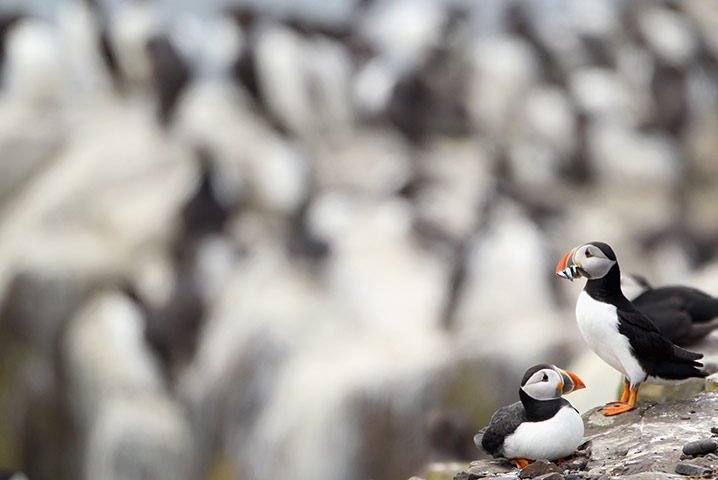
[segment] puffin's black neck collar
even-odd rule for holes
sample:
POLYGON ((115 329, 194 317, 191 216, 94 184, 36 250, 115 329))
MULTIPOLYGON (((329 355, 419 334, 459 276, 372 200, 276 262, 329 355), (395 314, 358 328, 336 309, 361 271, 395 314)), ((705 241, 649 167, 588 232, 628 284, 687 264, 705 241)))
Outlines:
POLYGON ((526 393, 523 389, 519 389, 519 396, 525 410, 527 419, 532 422, 544 421, 554 416, 566 401, 562 398, 558 398, 547 400, 537 400, 526 393))
POLYGON ((600 278, 588 280, 585 287, 585 291, 594 299, 605 303, 618 304, 621 299, 625 299, 620 286, 620 269, 616 262, 611 268, 606 275, 600 278))

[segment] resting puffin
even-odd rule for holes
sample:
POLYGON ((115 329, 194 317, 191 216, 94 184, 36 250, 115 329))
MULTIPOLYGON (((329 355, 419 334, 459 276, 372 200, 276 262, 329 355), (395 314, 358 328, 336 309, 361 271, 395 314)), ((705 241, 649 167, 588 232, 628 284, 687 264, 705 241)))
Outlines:
POLYGON ((648 316, 668 339, 679 345, 685 346, 700 340, 718 327, 718 299, 711 296, 695 288, 684 286, 668 286, 653 288, 643 276, 629 274, 621 274, 621 286, 625 296, 640 310, 648 316))
POLYGON ((616 257, 610 246, 602 242, 590 242, 574 248, 563 257, 557 265, 556 276, 571 280, 582 277, 587 277, 586 286, 579 296, 576 306, 576 317, 579 331, 590 348, 607 363, 624 375, 624 391, 619 402, 610 402, 601 412, 607 416, 629 411, 635 407, 638 389, 641 383, 670 383, 694 377, 706 377, 708 372, 698 369, 703 365, 697 361, 703 355, 682 349, 663 336, 654 323, 625 297, 621 289, 620 272, 616 257))
POLYGON ((538 459, 556 460, 567 456, 576 450, 583 438, 584 428, 583 421, 577 411, 562 395, 586 387, 580 378, 572 373, 549 364, 539 364, 528 369, 524 374, 519 391, 520 401, 501 408, 492 415, 489 426, 481 430, 474 438, 474 443, 481 449, 495 457, 504 457, 520 468, 524 468, 532 461, 538 459))

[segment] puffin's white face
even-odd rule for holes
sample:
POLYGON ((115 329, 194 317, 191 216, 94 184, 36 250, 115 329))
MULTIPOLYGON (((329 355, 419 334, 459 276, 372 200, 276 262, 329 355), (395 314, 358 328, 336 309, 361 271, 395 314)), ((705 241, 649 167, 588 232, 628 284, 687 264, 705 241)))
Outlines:
POLYGON ((540 400, 547 400, 554 399, 578 389, 585 388, 584 384, 579 377, 572 373, 561 369, 552 365, 538 365, 528 370, 525 375, 521 386, 522 390, 535 399, 540 400), (543 366, 544 368, 536 369, 543 366))
MULTIPOLYGON (((606 252, 597 244, 592 242, 580 246, 573 249, 563 257, 557 266, 555 275, 572 281, 577 278, 585 277, 589 279, 596 279, 605 276, 613 266, 617 263, 612 251, 609 253, 614 257, 610 259, 606 252)), ((611 249, 605 243, 604 248, 611 249)))

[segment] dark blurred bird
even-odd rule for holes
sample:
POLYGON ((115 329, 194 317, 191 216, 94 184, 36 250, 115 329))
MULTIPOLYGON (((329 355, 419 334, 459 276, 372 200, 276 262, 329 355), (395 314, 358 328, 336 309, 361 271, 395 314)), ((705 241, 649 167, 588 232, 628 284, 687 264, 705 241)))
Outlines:
POLYGON ((475 458, 475 448, 471 440, 470 423, 465 414, 441 409, 436 409, 428 412, 424 419, 424 433, 431 451, 430 456, 432 460, 443 462, 450 461, 469 461, 475 458))
POLYGON ((677 207, 678 214, 661 226, 644 232, 637 236, 637 241, 642 249, 650 252, 662 249, 668 246, 677 248, 690 263, 692 268, 697 268, 708 263, 718 256, 718 231, 707 229, 705 223, 697 225, 687 220, 688 202, 688 196, 691 185, 687 180, 678 185, 672 199, 677 207))
POLYGON ((687 75, 683 69, 656 59, 650 84, 655 110, 649 122, 642 128, 649 129, 656 126, 674 136, 680 136, 688 123, 689 115, 689 109, 687 95, 687 75))
POLYGON ((251 9, 236 7, 228 10, 227 15, 231 17, 237 27, 241 32, 245 38, 246 44, 231 66, 231 74, 235 82, 243 86, 252 97, 260 108, 265 108, 258 75, 255 55, 256 43, 256 36, 253 31, 255 25, 258 19, 258 15, 251 9))
POLYGON ((465 135, 470 131, 469 113, 466 107, 466 77, 465 66, 453 61, 455 55, 448 46, 440 46, 430 53, 425 62, 417 68, 404 74, 395 85, 386 106, 385 116, 397 130, 411 143, 420 144, 432 134, 465 135))
POLYGON ((640 310, 648 316, 668 339, 679 345, 687 345, 697 342, 718 328, 718 299, 711 296, 706 293, 694 288, 685 286, 666 286, 653 288, 644 277, 637 275, 623 274, 621 280, 622 288, 628 299, 640 310))
POLYGON ((568 82, 568 77, 561 64, 560 59, 556 55, 548 46, 546 42, 539 33, 535 19, 535 14, 531 11, 529 2, 517 2, 512 4, 506 9, 505 16, 505 22, 507 30, 514 35, 526 41, 533 50, 538 59, 538 65, 542 65, 542 71, 545 81, 561 87, 566 87, 568 82))
POLYGON ((181 210, 182 226, 180 237, 184 241, 194 241, 201 236, 214 233, 220 233, 231 214, 232 205, 228 205, 218 194, 215 184, 215 178, 217 174, 213 154, 207 146, 197 146, 196 151, 200 177, 196 190, 181 210))
POLYGON ((176 48, 171 42, 167 35, 157 35, 150 39, 147 46, 152 67, 154 87, 158 102, 158 119, 163 126, 168 126, 176 109, 180 97, 191 78, 191 74, 188 63, 184 60, 176 48))
POLYGON ((175 266, 175 275, 174 288, 165 304, 157 308, 151 308, 139 299, 137 294, 132 295, 145 311, 147 324, 145 334, 146 339, 169 372, 191 359, 195 351, 198 335, 206 315, 207 308, 202 289, 199 256, 204 240, 222 232, 234 206, 225 204, 217 193, 213 179, 216 175, 216 168, 210 151, 204 147, 197 147, 200 176, 197 187, 192 196, 188 199, 181 212, 181 226, 173 247, 175 266))
POLYGON ((2 78, 3 67, 5 62, 6 52, 6 38, 8 33, 15 24, 24 17, 19 13, 6 13, 8 12, 0 14, 0 78, 2 78))
POLYGON ((103 64, 107 71, 115 88, 118 92, 122 92, 125 88, 126 79, 123 76, 117 56, 117 52, 111 38, 109 26, 98 0, 84 0, 85 3, 96 27, 96 47, 103 64))
POLYGON ((308 219, 308 215, 312 198, 308 197, 302 203, 290 220, 289 224, 290 228, 288 233, 287 246, 290 254, 301 256, 312 261, 320 261, 328 257, 331 253, 331 247, 329 243, 314 232, 311 228, 308 219))

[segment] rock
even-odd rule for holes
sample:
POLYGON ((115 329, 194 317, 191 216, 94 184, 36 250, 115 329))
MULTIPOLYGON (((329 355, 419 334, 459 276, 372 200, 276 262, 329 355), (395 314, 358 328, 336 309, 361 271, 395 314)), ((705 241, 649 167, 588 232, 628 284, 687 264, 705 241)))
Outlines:
POLYGON ((461 471, 454 476, 454 480, 474 480, 482 478, 485 476, 472 473, 465 471, 461 471))
POLYGON ((564 478, 561 474, 554 472, 552 473, 548 473, 534 478, 534 480, 563 480, 564 478))
POLYGON ((612 417, 604 417, 596 408, 584 414, 586 428, 585 435, 591 442, 591 456, 587 467, 588 473, 594 475, 606 473, 610 475, 637 475, 651 473, 673 474, 683 447, 688 442, 697 440, 704 436, 706 431, 705 425, 713 421, 714 409, 718 407, 718 395, 712 393, 704 392, 688 400, 678 401, 668 401, 659 405, 644 401, 639 401, 637 408, 633 411, 612 417), (687 420, 680 420, 680 416, 691 410, 697 411, 687 420))
POLYGON ((685 455, 689 455, 694 456, 703 455, 714 452, 718 449, 718 441, 711 439, 704 439, 700 440, 694 441, 685 445, 682 450, 685 455))
POLYGON ((537 478, 544 475, 554 473, 561 473, 561 469, 555 464, 546 460, 537 460, 529 465, 520 471, 519 477, 523 479, 530 478, 537 478))
POLYGON ((686 462, 682 462, 677 464, 675 468, 675 472, 683 475, 690 476, 699 476, 710 473, 713 471, 711 468, 705 467, 691 463, 686 462))
MULTIPOLYGON (((617 475, 626 476, 645 472, 650 470, 654 462, 650 455, 644 455, 643 457, 639 457, 632 460, 629 460, 614 468, 609 472, 613 475, 617 475)), ((626 455, 627 451, 623 454, 626 455)))
POLYGON ((564 461, 561 465, 564 471, 575 471, 584 470, 588 464, 589 459, 584 456, 578 456, 568 461, 564 461))
POLYGON ((706 391, 718 391, 718 374, 713 374, 706 378, 705 382, 705 387, 706 391))

